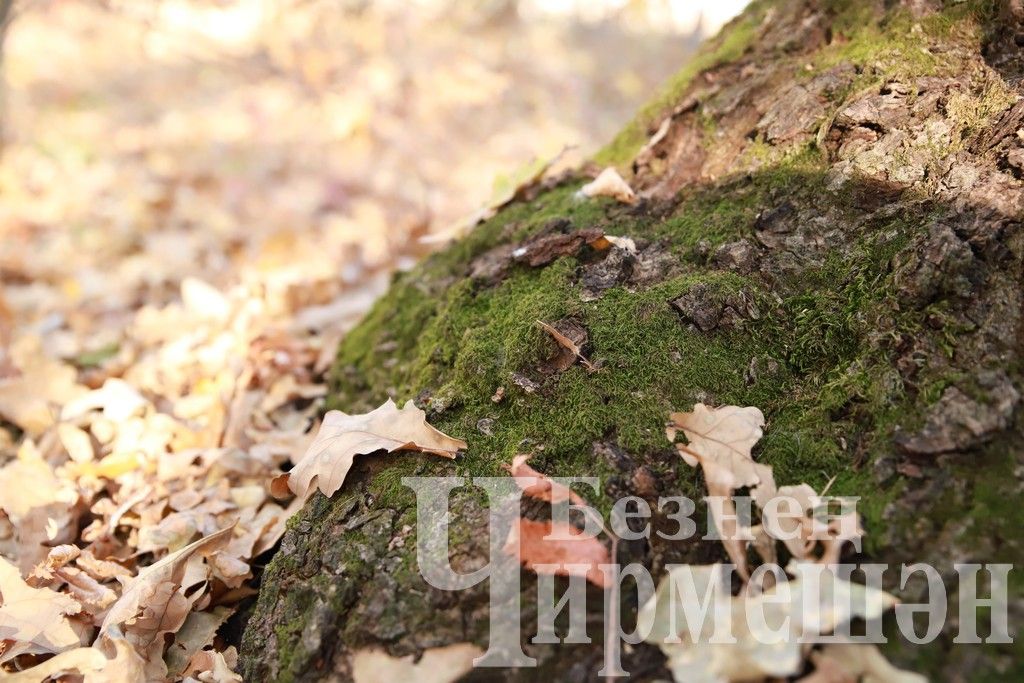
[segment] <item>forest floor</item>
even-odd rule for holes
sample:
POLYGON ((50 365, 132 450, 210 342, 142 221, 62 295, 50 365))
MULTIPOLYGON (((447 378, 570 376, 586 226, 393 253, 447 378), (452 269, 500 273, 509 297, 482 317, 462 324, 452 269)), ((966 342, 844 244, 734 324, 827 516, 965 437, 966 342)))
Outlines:
POLYGON ((500 11, 439 11, 435 5, 382 4, 368 9, 338 10, 333 3, 308 3, 285 9, 266 2, 199 8, 186 2, 142 4, 43 4, 17 15, 4 47, 6 94, 0 188, 0 564, 5 570, 3 617, 11 617, 14 584, 27 599, 44 598, 47 608, 24 618, 15 637, 2 630, 0 660, 6 668, 25 668, 46 654, 106 639, 122 668, 154 676, 205 676, 202 680, 233 680, 234 651, 212 635, 246 597, 293 510, 266 496, 266 482, 311 439, 308 431, 326 390, 321 380, 339 339, 386 287, 390 276, 430 248, 421 241, 486 202, 495 176, 573 143, 579 158, 607 140, 693 48, 697 34, 652 33, 649 25, 629 28, 626 21, 521 20, 500 11), (167 580, 143 569, 173 553, 178 584, 197 586, 181 606, 168 597, 160 633, 178 633, 165 655, 163 637, 140 658, 119 645, 109 614, 124 608, 131 584, 155 591, 167 580), (235 524, 234 536, 207 566, 189 560, 192 540, 235 524))

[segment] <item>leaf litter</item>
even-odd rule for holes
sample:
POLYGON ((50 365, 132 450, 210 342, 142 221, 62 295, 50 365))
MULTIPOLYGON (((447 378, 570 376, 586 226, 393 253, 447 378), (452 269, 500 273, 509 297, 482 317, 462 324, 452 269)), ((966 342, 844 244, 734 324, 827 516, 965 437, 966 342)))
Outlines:
MULTIPOLYGON (((196 127, 187 115, 244 123, 253 137, 267 137, 268 98, 224 100, 218 110, 163 117, 178 89, 133 98, 156 103, 155 126, 122 126, 107 138, 114 149, 74 155, 40 153, 34 136, 44 129, 78 137, 63 149, 97 137, 89 116, 69 121, 59 106, 26 107, 23 87, 52 80, 24 59, 51 27, 109 27, 136 36, 144 23, 70 4, 49 15, 27 12, 13 32, 8 61, 14 64, 14 135, 0 172, 0 186, 14 208, 0 264, 0 524, 0 660, 5 681, 29 683, 77 671, 87 683, 183 678, 236 682, 237 653, 215 635, 248 589, 255 561, 281 538, 287 520, 317 488, 329 496, 342 485, 355 454, 415 449, 450 458, 466 444, 433 430, 414 406, 385 405, 364 416, 328 414, 317 435, 310 430, 326 391, 322 378, 337 342, 387 285, 387 272, 410 256, 394 245, 422 235, 424 207, 409 199, 408 170, 422 153, 383 160, 371 144, 345 160, 357 176, 317 159, 306 165, 287 155, 296 131, 318 129, 297 116, 274 145, 233 149, 224 126, 196 127), (267 495, 267 484, 295 457, 297 462, 285 479, 296 498, 286 505, 267 495), (384 167, 374 180, 386 189, 360 187, 359 172, 384 167), (137 196, 124 197, 125 186, 140 188, 137 196), (299 240, 295 225, 312 226, 299 240)), ((673 413, 671 425, 688 439, 676 448, 690 466, 700 466, 713 496, 749 487, 761 503, 775 489, 770 469, 750 456, 765 421, 756 408, 698 406, 690 413, 673 413)), ((827 572, 844 545, 864 534, 857 524, 820 527, 814 519, 816 493, 805 485, 778 489, 808 502, 797 512, 762 521, 798 530, 789 579, 760 593, 747 584, 738 597, 717 585, 713 594, 724 609, 741 610, 765 595, 799 595, 802 576, 813 566, 827 572)), ((804 653, 752 658, 757 646, 746 640, 731 649, 708 651, 702 643, 661 644, 679 681, 793 674, 804 653)), ((605 584, 595 567, 616 554, 601 542, 547 522, 519 518, 507 543, 523 547, 526 567, 590 560, 584 576, 597 587, 605 584), (551 531, 565 532, 571 540, 551 541, 551 531)), ((452 680, 468 670, 479 649, 464 643, 427 650, 419 662, 374 650, 356 652, 351 662, 358 682, 415 676, 452 680)), ((809 683, 864 677, 908 683, 921 677, 894 670, 871 645, 837 644, 811 652, 809 683)), ((536 268, 583 249, 637 251, 632 239, 564 227, 501 257, 498 271, 514 263, 536 268)), ((348 126, 341 136, 372 138, 377 127, 395 131, 394 121, 371 120, 374 103, 329 102, 324 105, 328 120, 348 126)), ((526 495, 552 504, 583 503, 582 497, 536 471, 519 455, 509 468, 526 495)), ((498 189, 484 213, 534 190, 552 164, 541 160, 498 189)), ((636 194, 613 169, 605 169, 580 195, 636 203, 636 194)), ((311 40, 304 55, 277 41, 264 53, 283 64, 324 62, 327 49, 311 40)), ((833 591, 860 594, 860 616, 875 615, 893 604, 891 598, 834 579, 833 591)), ((797 616, 791 598, 778 609, 828 630, 853 615, 820 610, 797 616)), ((64 62, 61 84, 91 82, 96 65, 64 62)), ((477 183, 482 170, 476 164, 467 175, 435 178, 461 189, 477 183)), ((124 56, 97 44, 98 65, 111 74, 124 56)), ((586 365, 578 344, 545 327, 560 346, 586 365)), ((659 606, 667 576, 643 617, 662 625, 659 606)), ((746 567, 747 544, 725 547, 730 557, 746 567)), ((448 219, 461 214, 460 207, 443 204, 427 211, 448 219)), ((147 44, 168 46, 168 35, 156 26, 147 44)), ((767 553, 766 535, 753 533, 755 550, 767 553)), ((322 77, 302 66, 304 88, 322 77)), ((54 90, 60 103, 88 94, 54 90)), ((711 586, 715 569, 693 568, 711 586)), ((380 85, 379 71, 358 76, 380 85)), ((398 126, 420 136, 423 126, 398 126)))
MULTIPOLYGON (((53 3, 22 8, 5 41, 5 141, 0 183, 5 199, 0 256, 0 551, 5 579, 0 602, 0 657, 6 679, 35 681, 77 669, 87 681, 140 680, 157 674, 206 680, 230 680, 237 657, 215 634, 240 601, 251 595, 263 554, 273 548, 302 499, 283 502, 267 495, 267 484, 310 446, 326 389, 323 379, 339 340, 387 286, 390 272, 424 253, 419 240, 466 214, 496 174, 532 155, 539 159, 496 184, 484 213, 539 190, 568 137, 592 148, 611 135, 636 104, 629 99, 593 101, 568 125, 563 93, 579 77, 568 61, 516 62, 514 87, 503 41, 467 41, 466 19, 450 22, 405 6, 353 13, 313 3, 217 42, 207 28, 231 14, 196 3, 178 3, 175 23, 163 22, 153 6, 130 11, 84 4, 53 3), (398 31, 416 50, 381 50, 398 31), (450 135, 473 106, 474 129, 450 135), (175 558, 169 574, 148 572, 167 558, 175 558), (496 97, 525 106, 481 107, 496 97), (156 641, 169 640, 162 657, 156 641)), ((531 53, 556 54, 567 48, 571 25, 518 24, 494 28, 512 35, 531 53)), ((675 59, 650 59, 673 40, 645 37, 641 78, 651 88, 675 68, 675 59)), ((594 73, 636 75, 631 50, 590 52, 606 63, 594 73)), ((561 250, 585 247, 582 237, 537 244, 529 258, 552 261, 561 250)), ((639 45, 636 37, 601 37, 639 45)))

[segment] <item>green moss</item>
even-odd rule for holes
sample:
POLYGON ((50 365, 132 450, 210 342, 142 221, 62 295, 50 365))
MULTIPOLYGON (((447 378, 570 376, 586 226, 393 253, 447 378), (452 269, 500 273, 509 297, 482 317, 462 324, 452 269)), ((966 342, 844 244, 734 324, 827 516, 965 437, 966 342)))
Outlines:
MULTIPOLYGON (((854 253, 837 254, 776 290, 787 294, 780 301, 767 297, 756 283, 732 273, 716 272, 686 259, 698 242, 719 243, 752 235, 754 219, 782 187, 795 199, 822 201, 826 190, 820 158, 808 148, 748 177, 691 194, 665 219, 631 217, 626 236, 667 241, 682 256, 683 272, 641 292, 613 289, 596 302, 581 302, 575 279, 582 262, 566 257, 543 269, 519 269, 494 288, 464 278, 466 258, 498 243, 523 239, 554 217, 567 217, 579 226, 616 224, 616 206, 594 201, 584 213, 568 187, 513 213, 509 211, 483 227, 474 247, 455 247, 461 261, 447 252, 403 276, 360 327, 341 345, 332 402, 347 410, 367 410, 392 395, 401 400, 427 394, 438 413, 432 420, 440 429, 467 440, 471 446, 455 464, 457 474, 494 475, 518 452, 536 452, 536 466, 553 475, 610 475, 607 464, 593 460, 592 443, 611 438, 632 453, 654 453, 668 449, 662 427, 669 411, 687 408, 697 401, 759 405, 771 419, 761 456, 776 468, 779 481, 821 484, 839 473, 838 488, 848 494, 864 484, 864 475, 849 475, 843 441, 875 440, 905 401, 886 357, 869 338, 891 297, 890 260, 927 216, 901 217, 870 227, 854 253), (738 329, 710 335, 686 328, 669 302, 699 284, 723 295, 745 291, 761 313, 738 329), (533 369, 556 349, 552 340, 534 324, 536 320, 554 321, 571 315, 590 330, 590 359, 601 367, 596 373, 577 365, 557 377, 544 377, 533 369), (771 360, 778 370, 750 385, 745 373, 754 359, 771 360), (543 385, 537 393, 526 393, 510 381, 514 372, 525 374, 543 385), (447 278, 447 289, 435 293, 431 281, 447 278), (507 394, 500 404, 490 400, 500 386, 507 394), (836 422, 835 414, 852 409, 850 420, 836 422), (476 425, 488 419, 487 434, 476 425)), ((399 479, 423 465, 406 458, 378 475, 372 489, 383 496, 408 497, 399 479)), ((845 193, 830 193, 826 201, 841 209, 852 200, 845 193)))

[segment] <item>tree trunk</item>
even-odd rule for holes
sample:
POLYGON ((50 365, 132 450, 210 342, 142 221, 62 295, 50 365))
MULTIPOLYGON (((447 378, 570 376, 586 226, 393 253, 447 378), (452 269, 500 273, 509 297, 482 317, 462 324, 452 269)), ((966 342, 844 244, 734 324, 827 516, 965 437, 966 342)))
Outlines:
MULTIPOLYGON (((727 27, 596 160, 617 166, 643 199, 635 206, 576 197, 583 174, 547 181, 396 281, 365 321, 342 342, 334 369, 332 406, 359 413, 391 397, 417 400, 437 428, 470 443, 455 462, 419 455, 361 457, 343 490, 329 500, 318 494, 292 524, 267 572, 241 648, 246 680, 350 680, 350 653, 374 644, 397 656, 466 640, 487 647, 487 583, 459 593, 430 589, 415 570, 415 495, 399 481, 409 475, 497 476, 516 453, 534 453, 531 465, 551 476, 601 475, 603 491, 590 499, 604 511, 620 495, 701 497, 704 485, 665 440, 663 424, 670 410, 687 410, 696 402, 759 406, 768 420, 757 458, 773 466, 779 484, 832 485, 831 493, 858 496, 867 537, 859 560, 888 563, 928 562, 938 567, 955 595, 954 562, 1015 563, 1022 561, 1024 430, 1021 419, 1024 119, 1021 87, 1023 28, 1020 2, 758 1, 727 27), (558 348, 535 320, 571 328, 597 371, 557 362, 558 348), (638 250, 595 250, 570 237, 582 229, 633 238, 638 250), (522 244, 539 256, 530 264, 511 255, 522 244)), ((934 644, 918 648, 894 640, 885 650, 897 663, 942 680, 1024 680, 1024 651, 1017 645, 953 645, 953 622, 934 644)), ((540 668, 470 673, 468 680, 593 680, 601 666, 601 626, 595 622, 590 645, 524 645, 540 668)), ((486 513, 479 490, 459 489, 452 502, 452 563, 466 571, 487 562, 486 513)), ((620 546, 619 561, 643 561, 657 578, 667 563, 724 560, 717 542, 654 540, 620 546)), ((671 679, 658 648, 640 644, 623 658, 634 680, 671 679)), ((898 570, 887 572, 887 585, 910 602, 921 601, 923 587, 912 581, 901 590, 898 570)), ((1021 575, 1011 574, 1011 629, 1024 609, 1021 575)), ((535 602, 536 579, 523 572, 523 599, 535 602)), ((524 634, 537 628, 527 614, 524 634)))

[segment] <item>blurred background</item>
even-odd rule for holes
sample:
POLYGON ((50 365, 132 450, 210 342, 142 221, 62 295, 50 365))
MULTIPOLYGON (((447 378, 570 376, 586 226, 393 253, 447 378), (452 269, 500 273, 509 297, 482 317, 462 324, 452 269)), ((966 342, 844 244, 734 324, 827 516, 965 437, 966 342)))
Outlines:
POLYGON ((176 296, 181 279, 195 275, 220 288, 247 282, 331 277, 347 265, 350 282, 415 252, 415 236, 444 227, 486 201, 496 176, 574 144, 578 158, 598 149, 706 37, 742 8, 744 0, 189 0, 15 1, 8 14, 4 54, 3 156, 0 165, 0 316, 21 326, 64 327, 51 313, 89 310, 89 326, 106 317, 110 337, 132 308, 176 296))
MULTIPOLYGON (((266 497, 266 482, 309 444, 337 342, 383 292, 394 269, 406 267, 430 248, 424 241, 488 202, 495 181, 573 144, 575 164, 604 144, 708 36, 740 9, 738 0, 0 0, 4 31, 0 70, 0 552, 27 573, 59 542, 91 547, 97 528, 117 527, 125 533, 103 538, 102 554, 138 571, 137 557, 180 547, 195 536, 242 520, 259 531, 229 570, 240 592, 217 598, 231 605, 254 591, 261 552, 274 546, 299 498, 286 509, 266 497), (184 513, 169 500, 188 492, 184 513)), ((230 668, 234 651, 219 642, 230 668)))

